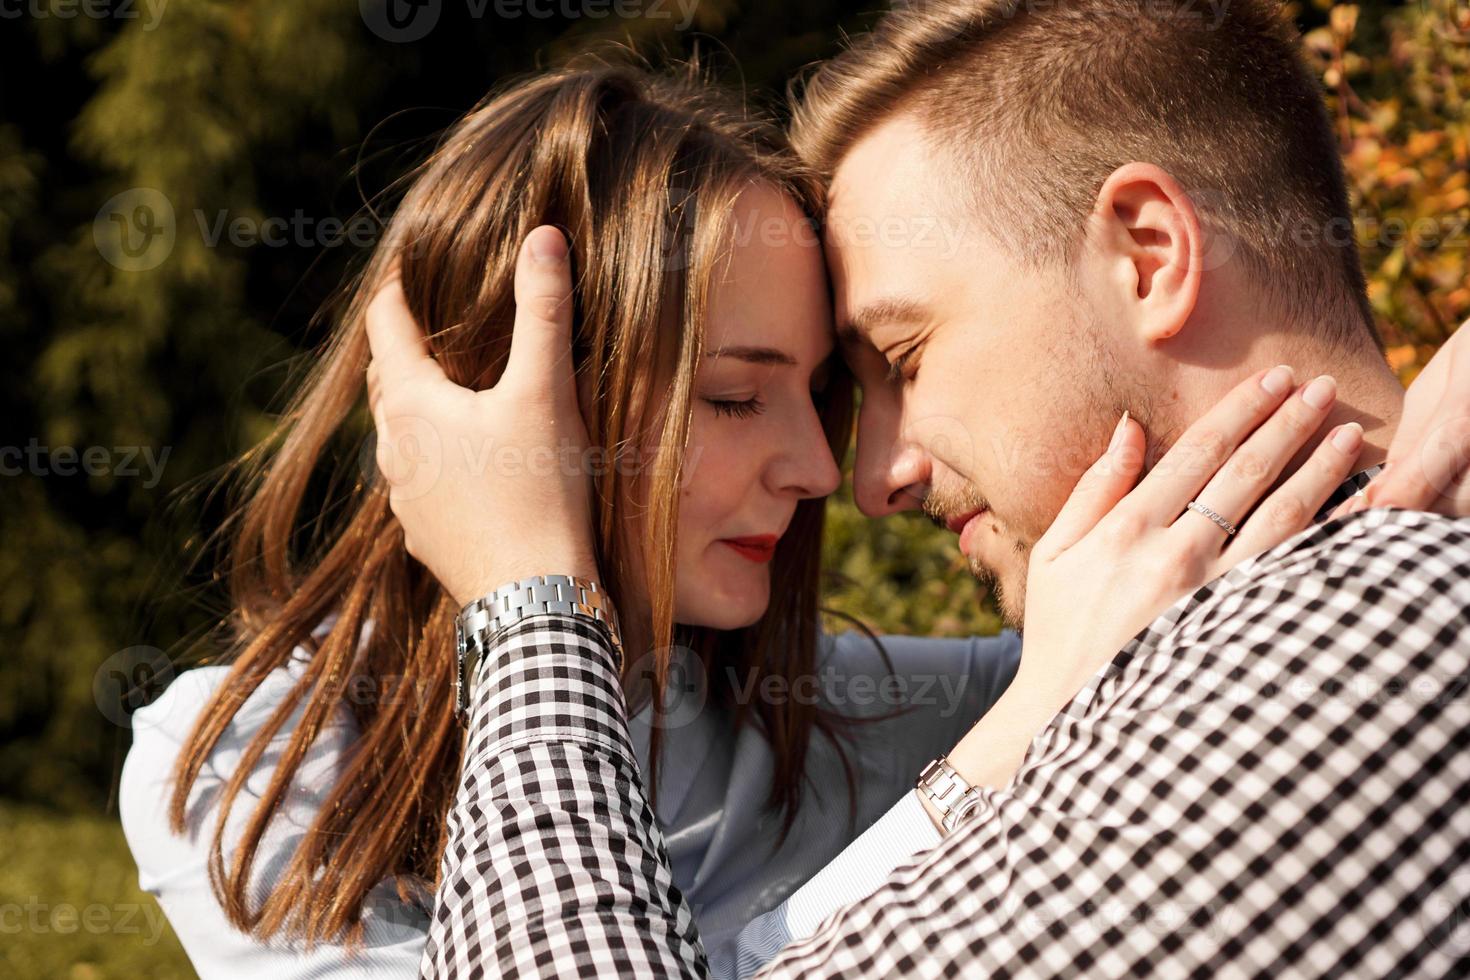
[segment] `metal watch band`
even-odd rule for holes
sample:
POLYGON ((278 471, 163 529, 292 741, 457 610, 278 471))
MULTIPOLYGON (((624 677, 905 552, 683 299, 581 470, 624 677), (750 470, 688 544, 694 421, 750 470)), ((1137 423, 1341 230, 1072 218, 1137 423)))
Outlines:
POLYGON ((568 575, 539 575, 505 584, 486 596, 468 603, 456 617, 456 713, 462 724, 468 722, 471 687, 480 658, 496 634, 506 627, 529 616, 547 613, 587 616, 605 625, 621 667, 624 659, 616 614, 608 595, 592 580, 568 575))
POLYGON ((941 757, 928 764, 919 777, 916 788, 928 799, 940 813, 942 826, 946 834, 952 833, 960 821, 981 803, 980 790, 970 785, 952 766, 945 757, 941 757))

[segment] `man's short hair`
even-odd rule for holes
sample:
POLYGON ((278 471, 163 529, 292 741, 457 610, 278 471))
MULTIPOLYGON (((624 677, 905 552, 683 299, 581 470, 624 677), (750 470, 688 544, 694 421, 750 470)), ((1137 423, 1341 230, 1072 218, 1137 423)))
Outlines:
POLYGON ((1020 260, 1034 265, 1073 257, 1101 185, 1116 168, 1133 160, 1159 165, 1184 186, 1204 223, 1250 270, 1270 305, 1293 323, 1343 343, 1380 342, 1367 301, 1339 150, 1316 77, 1303 56, 1297 31, 1275 0, 918 0, 897 5, 869 32, 807 77, 795 109, 794 142, 807 163, 829 178, 851 146, 885 119, 910 110, 956 167, 957 185, 995 225, 989 231, 1020 260))

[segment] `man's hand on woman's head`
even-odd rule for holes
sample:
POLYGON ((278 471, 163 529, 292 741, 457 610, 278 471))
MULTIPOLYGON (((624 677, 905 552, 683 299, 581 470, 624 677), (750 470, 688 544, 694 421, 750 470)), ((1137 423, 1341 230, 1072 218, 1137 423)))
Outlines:
POLYGON ((1385 470, 1368 485, 1365 494, 1345 502, 1332 516, 1338 517, 1370 507, 1393 507, 1431 511, 1453 517, 1470 516, 1470 332, 1463 323, 1411 384, 1406 395, 1403 415, 1390 447, 1385 470))
POLYGON ((591 522, 586 428, 579 410, 571 356, 572 290, 567 244, 559 229, 543 225, 531 231, 519 254, 515 279, 516 312, 510 354, 502 376, 492 388, 476 392, 452 382, 431 355, 424 332, 408 308, 396 269, 386 277, 365 314, 371 357, 367 370, 369 400, 377 436, 376 463, 389 484, 389 504, 404 530, 405 549, 428 568, 461 606, 510 581, 547 572, 598 579, 591 522))

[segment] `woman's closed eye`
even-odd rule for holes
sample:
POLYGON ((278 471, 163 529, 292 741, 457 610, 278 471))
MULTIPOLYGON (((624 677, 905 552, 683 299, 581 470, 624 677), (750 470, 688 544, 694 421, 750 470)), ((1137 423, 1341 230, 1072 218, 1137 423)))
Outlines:
POLYGON ((757 397, 752 397, 744 400, 737 400, 706 398, 705 401, 713 407, 717 415, 725 415, 737 418, 747 418, 762 413, 765 409, 764 403, 757 397))

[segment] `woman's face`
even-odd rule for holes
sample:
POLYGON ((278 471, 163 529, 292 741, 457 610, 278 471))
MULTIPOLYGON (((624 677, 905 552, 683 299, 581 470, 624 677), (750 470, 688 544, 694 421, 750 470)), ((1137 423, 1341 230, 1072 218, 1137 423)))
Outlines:
POLYGON ((684 624, 730 629, 751 625, 762 616, 770 600, 770 564, 776 541, 787 531, 799 500, 829 495, 840 483, 840 473, 827 442, 812 395, 823 387, 834 340, 821 244, 794 201, 774 189, 756 187, 742 193, 734 210, 736 245, 711 290, 704 359, 695 376, 689 444, 680 499, 676 553, 675 621, 684 624))

